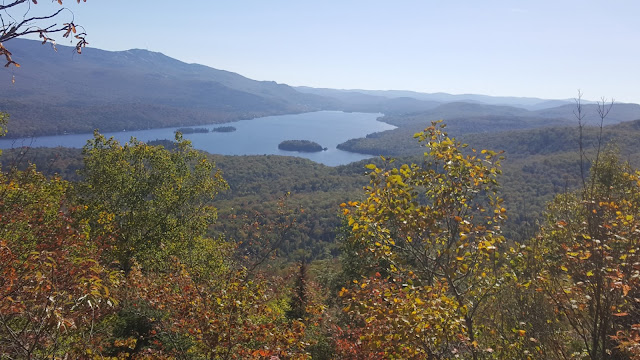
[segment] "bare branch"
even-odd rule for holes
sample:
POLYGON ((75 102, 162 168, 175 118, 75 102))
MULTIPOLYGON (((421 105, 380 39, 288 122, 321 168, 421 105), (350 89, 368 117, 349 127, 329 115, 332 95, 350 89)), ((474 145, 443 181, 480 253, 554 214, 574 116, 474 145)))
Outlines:
POLYGON ((16 0, 11 3, 7 5, 0 5, 0 10, 4 10, 18 5, 30 1, 28 0, 16 0))
POLYGON ((581 101, 583 94, 578 88, 578 95, 574 100, 576 104, 576 108, 572 111, 574 115, 578 121, 579 139, 578 137, 579 146, 580 160, 579 160, 581 179, 583 185, 583 189, 587 188, 586 187, 585 178, 585 158, 583 136, 584 124, 583 120, 585 116, 582 110, 582 103, 581 101))
MULTIPOLYGON (((12 54, 2 43, 13 39, 27 36, 33 34, 38 34, 44 43, 49 42, 53 44, 55 49, 55 40, 48 34, 63 33, 62 37, 66 38, 72 36, 77 39, 75 46, 76 52, 81 53, 82 48, 88 44, 85 38, 86 32, 76 33, 79 26, 74 23, 73 13, 68 8, 63 7, 54 12, 49 15, 41 16, 28 16, 31 9, 32 4, 38 4, 36 0, 14 0, 7 4, 3 3, 0 7, 0 56, 5 56, 7 62, 4 67, 12 65, 19 67, 19 64, 11 59, 12 54), (65 10, 69 11, 72 17, 61 25, 55 21, 61 14, 65 10), (22 16, 13 16, 9 10, 20 11, 15 7, 22 4, 26 10, 22 16)), ((60 5, 64 4, 62 0, 57 1, 60 5)), ((79 4, 81 0, 76 0, 79 4)))

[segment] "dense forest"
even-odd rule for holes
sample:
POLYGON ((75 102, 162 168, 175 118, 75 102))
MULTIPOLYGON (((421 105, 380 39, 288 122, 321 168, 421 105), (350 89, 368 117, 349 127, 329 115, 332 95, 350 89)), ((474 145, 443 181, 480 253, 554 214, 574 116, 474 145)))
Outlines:
MULTIPOLYGON (((0 152, 0 359, 472 359, 554 359, 625 360, 640 359, 640 170, 640 149, 640 104, 582 103, 581 92, 573 105, 561 101, 385 91, 315 89, 251 80, 234 73, 181 62, 146 50, 115 52, 87 50, 83 29, 71 19, 59 26, 35 27, 33 22, 52 21, 64 11, 20 21, 7 14, 18 6, 37 7, 38 1, 13 0, 1 4, 0 53, 12 69, 33 69, 0 99, 0 137, 95 131, 83 149, 21 147, 0 152), (305 112, 319 110, 384 112, 382 119, 398 128, 342 143, 340 149, 374 155, 373 159, 335 167, 287 156, 222 156, 197 151, 181 133, 210 131, 191 127, 274 114, 305 112), (118 142, 95 129, 109 130, 183 125, 172 140, 118 142), (55 47, 54 33, 73 38, 74 66, 68 66, 34 42, 13 40, 33 33, 55 47)), ((298 150, 317 143, 293 141, 298 150)), ((227 125, 212 131, 234 131, 227 125)))
POLYGON ((198 153, 179 135, 174 142, 120 144, 97 133, 84 149, 14 149, 2 153, 2 274, 2 355, 17 358, 55 358, 60 356, 124 358, 288 358, 349 359, 498 358, 562 359, 569 356, 592 359, 633 358, 637 348, 637 229, 640 179, 627 160, 637 161, 633 140, 640 129, 635 121, 599 128, 540 128, 479 136, 465 135, 468 146, 448 136, 442 123, 436 122, 414 136, 423 154, 330 168, 304 159, 278 156, 223 156, 198 153), (507 151, 480 150, 500 144, 507 151))

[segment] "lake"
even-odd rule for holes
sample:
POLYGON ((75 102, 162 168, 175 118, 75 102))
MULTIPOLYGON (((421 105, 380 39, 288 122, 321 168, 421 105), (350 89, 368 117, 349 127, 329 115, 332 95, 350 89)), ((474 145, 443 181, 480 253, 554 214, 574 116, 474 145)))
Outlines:
MULTIPOLYGON (((214 154, 233 155, 254 155, 271 154, 303 157, 330 166, 335 166, 365 159, 372 156, 339 150, 335 146, 352 138, 364 137, 368 134, 396 128, 392 125, 376 120, 383 114, 369 113, 348 113, 337 111, 321 111, 301 114, 272 116, 221 124, 202 125, 193 127, 211 129, 222 126, 232 126, 236 128, 235 132, 224 133, 216 132, 187 134, 183 136, 192 142, 194 148, 214 154), (321 152, 313 153, 290 152, 278 149, 278 144, 285 140, 311 140, 329 149, 321 152)), ((8 139, 0 139, 0 149, 5 149, 22 146, 39 147, 55 147, 59 146, 81 148, 93 134, 72 134, 70 135, 47 136, 32 138, 8 139)), ((174 133, 177 127, 144 130, 104 133, 107 137, 113 137, 123 143, 134 137, 144 142, 159 139, 174 139, 174 133)))

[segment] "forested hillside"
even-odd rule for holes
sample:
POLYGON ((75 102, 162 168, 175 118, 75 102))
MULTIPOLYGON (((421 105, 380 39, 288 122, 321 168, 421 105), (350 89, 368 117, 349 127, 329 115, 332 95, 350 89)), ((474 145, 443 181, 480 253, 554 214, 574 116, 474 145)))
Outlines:
POLYGON ((138 49, 116 52, 87 48, 80 57, 71 47, 57 45, 57 52, 48 45, 42 45, 37 41, 17 39, 11 42, 15 61, 22 65, 13 71, 14 81, 0 81, 0 90, 3 94, 0 107, 15 119, 9 125, 9 136, 16 137, 67 133, 89 133, 98 127, 103 131, 114 131, 188 125, 211 124, 278 114, 299 113, 333 107, 333 100, 310 94, 303 94, 286 85, 273 82, 252 80, 231 72, 194 64, 187 64, 159 53, 138 49))
POLYGON ((327 358, 420 358, 436 353, 446 359, 462 353, 465 358, 555 358, 567 351, 581 352, 592 359, 601 359, 599 352, 615 352, 620 359, 634 349, 635 305, 628 299, 635 291, 635 269, 622 272, 636 252, 634 229, 640 214, 637 208, 637 176, 621 159, 638 160, 635 142, 640 122, 628 122, 602 128, 585 128, 582 141, 588 158, 586 184, 580 178, 577 128, 553 127, 466 136, 467 148, 446 135, 438 122, 418 134, 423 155, 390 161, 381 159, 332 168, 294 157, 205 155, 194 151, 184 139, 151 145, 135 142, 123 146, 98 135, 82 150, 21 148, 4 152, 2 185, 3 273, 8 280, 1 295, 4 326, 10 330, 23 323, 24 333, 0 345, 4 354, 23 354, 28 345, 34 354, 74 354, 101 353, 107 356, 170 357, 188 352, 222 358, 232 350, 234 358, 260 358, 267 356, 327 358), (29 317, 29 311, 39 311, 65 297, 76 299, 73 305, 59 305, 57 319, 44 314, 29 317), (579 276, 601 280, 599 287, 616 295, 606 297, 583 285, 579 276), (570 326, 584 318, 607 319, 609 326, 570 326), (74 182, 45 177, 26 165, 30 162, 50 176, 56 172, 74 182), (581 216, 604 225, 606 232, 582 226, 581 216), (37 321, 49 324, 41 329, 49 335, 34 339, 37 321), (603 248, 601 240, 582 243, 572 233, 587 239, 606 239, 611 248, 603 248), (505 154, 479 149, 504 144, 505 154), (50 278, 37 275, 53 265, 57 269, 50 278), (585 307, 584 313, 570 312, 567 303, 585 307), (596 340, 596 347, 580 338, 581 332, 596 340), (613 140, 620 147, 619 153, 603 145, 613 140), (57 320, 69 324, 67 330, 55 325, 57 320), (546 219, 539 214, 548 202, 546 219), (54 300, 38 301, 43 294, 54 300), (587 260, 602 259, 602 265, 587 260), (606 305, 593 306, 595 299, 606 305))
MULTIPOLYGON (((280 256, 291 259, 310 259, 329 258, 339 253, 335 238, 342 221, 337 213, 337 204, 358 198, 367 182, 364 165, 371 162, 381 165, 380 158, 337 167, 329 167, 296 157, 266 156, 231 156, 209 155, 209 159, 215 162, 222 171, 231 189, 221 193, 215 204, 220 213, 220 219, 214 227, 215 231, 234 237, 243 236, 242 225, 236 217, 273 216, 279 200, 288 193, 287 205, 293 209, 304 209, 298 214, 296 234, 282 246, 280 256)), ((579 184, 578 126, 563 126, 535 129, 464 135, 462 139, 476 149, 503 149, 506 160, 502 162, 501 192, 510 215, 503 228, 511 238, 522 240, 531 234, 537 221, 541 220, 547 203, 557 194, 575 189, 579 184)), ((82 167, 80 150, 60 148, 54 149, 30 148, 6 151, 1 161, 7 170, 10 164, 24 165, 30 162, 36 164, 38 169, 49 175, 56 173, 69 180, 78 180, 76 171, 82 167)), ((640 154, 636 144, 640 134, 639 120, 603 127, 602 143, 615 145, 619 149, 621 158, 630 161, 633 166, 640 165, 640 154)), ((400 153, 421 154, 426 150, 413 138, 413 132, 406 131, 404 142, 395 145, 408 144, 400 153)), ((583 141, 588 153, 592 155, 599 132, 597 128, 586 128, 583 141)), ((422 155, 399 156, 396 164, 419 162, 422 155)), ((384 148, 386 143, 382 142, 379 146, 384 148)))

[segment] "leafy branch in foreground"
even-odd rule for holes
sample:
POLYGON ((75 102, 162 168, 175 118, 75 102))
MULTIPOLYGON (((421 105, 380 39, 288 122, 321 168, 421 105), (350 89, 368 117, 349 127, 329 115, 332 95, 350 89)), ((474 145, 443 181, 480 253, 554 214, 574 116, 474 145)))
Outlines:
POLYGON ((117 301, 110 290, 119 283, 119 273, 110 271, 99 263, 100 255, 104 249, 89 239, 86 223, 74 221, 73 214, 83 211, 68 202, 66 194, 69 184, 58 179, 49 180, 31 168, 22 172, 0 173, 0 290, 0 358, 62 358, 65 354, 80 357, 89 349, 96 333, 93 326, 111 312, 117 301))
MULTIPOLYGON (((85 38, 86 34, 84 31, 78 31, 79 26, 75 24, 73 14, 69 9, 63 7, 48 14, 40 16, 30 15, 32 11, 31 7, 39 5, 36 0, 14 0, 0 4, 0 56, 4 56, 7 62, 4 67, 12 65, 19 67, 21 66, 13 60, 12 53, 2 44, 13 39, 23 37, 37 33, 44 43, 50 42, 55 47, 56 41, 50 37, 51 34, 62 33, 64 38, 72 36, 77 40, 75 47, 77 53, 81 53, 83 48, 88 44, 85 38), (56 22, 57 20, 65 10, 71 14, 71 18, 61 25, 56 22)), ((57 3, 62 6, 63 0, 57 0, 57 3)), ((81 1, 77 0, 78 5, 81 1)))
MULTIPOLYGON (((463 145, 448 137, 439 121, 434 123, 424 131, 415 135, 418 140, 425 143, 426 150, 423 164, 402 165, 398 168, 382 169, 369 164, 371 183, 366 189, 368 196, 366 200, 342 205, 352 233, 347 241, 358 244, 368 252, 388 265, 382 270, 390 275, 387 280, 377 279, 362 283, 350 298, 350 309, 368 309, 358 317, 361 323, 369 324, 383 315, 368 312, 378 307, 366 304, 366 297, 361 292, 374 291, 385 302, 410 309, 408 301, 439 310, 435 313, 422 315, 415 319, 402 318, 387 322, 388 328, 382 333, 398 335, 409 330, 413 334, 403 346, 420 351, 414 355, 382 347, 385 357, 402 358, 438 358, 459 354, 476 360, 481 352, 494 351, 487 344, 483 344, 477 320, 483 316, 484 306, 500 288, 505 276, 501 268, 502 255, 498 249, 503 242, 500 225, 506 217, 502 201, 496 194, 499 171, 499 154, 484 149, 480 154, 473 149, 469 155, 462 152, 463 145), (386 283, 382 294, 378 287, 369 285, 370 281, 386 283), (411 329, 405 329, 404 322, 412 323, 411 329)), ((374 349, 382 346, 373 332, 362 336, 374 349)), ((342 296, 346 296, 352 291, 345 289, 342 296)), ((363 331, 374 329, 366 325, 363 331)))

